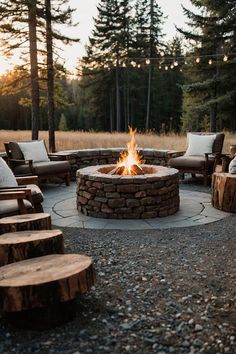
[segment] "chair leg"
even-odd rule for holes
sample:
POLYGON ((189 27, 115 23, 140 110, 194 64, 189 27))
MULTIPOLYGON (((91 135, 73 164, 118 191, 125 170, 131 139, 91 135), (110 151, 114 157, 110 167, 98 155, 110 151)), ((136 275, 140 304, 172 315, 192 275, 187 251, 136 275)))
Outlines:
POLYGON ((66 186, 69 186, 70 184, 70 173, 68 172, 65 176, 65 180, 66 186))
POLYGON ((207 179, 208 175, 206 174, 204 174, 204 186, 207 186, 208 177, 207 179))

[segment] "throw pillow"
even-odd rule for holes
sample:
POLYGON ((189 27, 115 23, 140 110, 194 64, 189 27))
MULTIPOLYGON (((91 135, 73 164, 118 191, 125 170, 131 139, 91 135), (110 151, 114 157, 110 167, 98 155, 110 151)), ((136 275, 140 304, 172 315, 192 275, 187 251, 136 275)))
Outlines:
POLYGON ((229 173, 234 174, 236 174, 236 157, 234 157, 234 159, 230 162, 229 167, 229 173))
POLYGON ((39 140, 40 141, 24 142, 18 142, 18 144, 24 156, 24 159, 27 160, 33 160, 33 162, 43 162, 50 161, 50 159, 48 157, 46 149, 43 141, 39 140))
POLYGON ((197 155, 204 156, 205 153, 212 153, 212 149, 214 141, 216 137, 216 135, 200 135, 188 133, 188 147, 186 153, 184 154, 188 156, 197 155))
POLYGON ((4 188, 7 187, 17 187, 18 185, 15 177, 13 173, 7 164, 4 160, 4 159, 0 157, 0 187, 4 188))

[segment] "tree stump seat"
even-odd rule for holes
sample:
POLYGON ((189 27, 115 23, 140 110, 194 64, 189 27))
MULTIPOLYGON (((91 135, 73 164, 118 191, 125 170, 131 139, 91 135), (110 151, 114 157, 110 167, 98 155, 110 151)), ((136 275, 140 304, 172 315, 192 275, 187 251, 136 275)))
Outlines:
POLYGON ((0 235, 6 233, 19 231, 30 230, 47 230, 51 229, 51 218, 50 214, 46 213, 34 213, 30 214, 24 214, 12 216, 5 217, 0 219, 0 235))
POLYGON ((50 254, 63 254, 64 252, 63 233, 59 230, 41 230, 35 231, 21 231, 10 233, 2 234, 0 237, 0 267, 11 263, 20 261, 25 260, 31 258, 38 257, 50 254))
POLYGON ((211 198, 212 206, 223 211, 230 212, 236 212, 236 174, 224 173, 214 173, 212 176, 212 191, 211 198))
POLYGON ((52 327, 60 324, 72 319, 76 314, 76 298, 77 294, 84 294, 91 288, 95 281, 95 273, 91 258, 84 255, 72 254, 55 254, 30 259, 7 265, 0 268, 0 310, 13 324, 23 328, 30 328, 43 329, 52 327))

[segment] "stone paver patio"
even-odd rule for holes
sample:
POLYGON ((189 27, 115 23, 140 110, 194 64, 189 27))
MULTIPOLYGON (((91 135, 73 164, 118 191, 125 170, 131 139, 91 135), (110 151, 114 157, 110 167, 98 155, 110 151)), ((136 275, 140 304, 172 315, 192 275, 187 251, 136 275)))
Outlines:
POLYGON ((51 184, 46 185, 43 190, 45 199, 43 205, 44 211, 51 214, 53 225, 60 227, 74 227, 90 229, 116 229, 135 230, 158 229, 181 227, 188 227, 211 223, 225 218, 232 214, 220 211, 212 207, 210 201, 210 195, 209 190, 201 186, 196 187, 190 186, 180 185, 180 210, 175 214, 168 217, 140 220, 120 220, 95 218, 83 215, 76 210, 76 183, 72 182, 70 186, 66 187, 65 185, 51 184))

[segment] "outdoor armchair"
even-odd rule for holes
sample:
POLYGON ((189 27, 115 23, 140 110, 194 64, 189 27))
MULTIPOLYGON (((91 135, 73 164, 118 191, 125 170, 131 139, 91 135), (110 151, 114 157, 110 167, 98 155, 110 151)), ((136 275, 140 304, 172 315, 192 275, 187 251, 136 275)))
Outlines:
POLYGON ((38 180, 37 176, 33 176, 17 178, 14 176, 11 170, 4 160, 0 157, 0 217, 2 217, 25 213, 26 212, 42 212, 43 210, 41 203, 43 202, 43 195, 38 185, 38 180))
POLYGON ((9 164, 13 172, 16 176, 33 175, 37 175, 40 181, 47 179, 51 177, 59 177, 64 178, 67 186, 70 182, 70 165, 68 161, 61 160, 61 156, 54 154, 48 154, 44 141, 36 140, 37 141, 19 142, 9 142, 4 144, 8 158, 9 164))
POLYGON ((194 177, 196 173, 197 174, 203 175, 204 181, 204 185, 207 185, 207 180, 208 176, 214 172, 215 166, 221 160, 223 144, 225 135, 222 133, 209 133, 195 132, 188 134, 188 149, 183 154, 183 156, 175 157, 169 159, 168 164, 171 167, 178 169, 184 178, 184 173, 191 173, 194 177))

